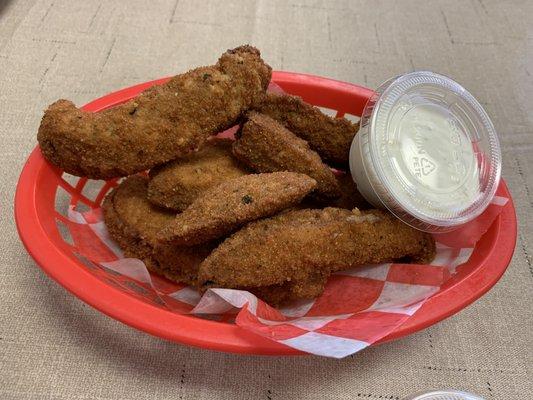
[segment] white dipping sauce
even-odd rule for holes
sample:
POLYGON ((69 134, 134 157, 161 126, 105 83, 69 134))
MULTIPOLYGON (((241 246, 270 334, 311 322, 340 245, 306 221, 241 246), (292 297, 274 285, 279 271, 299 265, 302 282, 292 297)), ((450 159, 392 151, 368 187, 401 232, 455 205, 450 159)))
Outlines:
POLYGON ((414 72, 389 81, 380 87, 365 108, 361 122, 361 129, 354 140, 350 153, 350 169, 360 191, 367 200, 376 206, 386 207, 404 221, 420 229, 431 231, 450 230, 472 219, 484 210, 493 196, 500 176, 501 160, 498 140, 492 124, 477 101, 463 88, 448 78, 428 72, 414 72))
MULTIPOLYGON (((472 144, 455 119, 442 110, 434 106, 419 106, 411 109, 404 114, 397 129, 398 137, 389 141, 388 146, 384 147, 384 156, 393 159, 396 164, 396 172, 400 175, 400 179, 407 182, 414 179, 417 185, 415 195, 423 195, 426 201, 419 204, 420 212, 430 214, 439 210, 443 212, 456 212, 467 208, 476 198, 479 194, 479 175, 477 171, 476 160, 472 144)), ((402 187, 396 184, 393 190, 400 200, 407 200, 408 192, 404 191, 402 187)))

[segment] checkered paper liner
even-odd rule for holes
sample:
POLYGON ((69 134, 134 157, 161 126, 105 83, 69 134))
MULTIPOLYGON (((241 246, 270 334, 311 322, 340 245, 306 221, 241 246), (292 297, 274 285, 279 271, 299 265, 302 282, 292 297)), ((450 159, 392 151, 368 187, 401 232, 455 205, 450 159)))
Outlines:
POLYGON ((275 309, 248 292, 229 289, 210 289, 202 296, 194 289, 149 273, 143 262, 137 259, 125 258, 121 250, 110 237, 104 223, 100 204, 106 193, 117 185, 117 181, 92 181, 81 178, 72 184, 62 178, 59 192, 66 196, 69 204, 66 215, 57 210, 56 218, 67 247, 78 257, 89 271, 101 280, 143 301, 175 313, 191 315, 237 325, 256 334, 308 353, 330 357, 341 358, 355 353, 388 335, 400 326, 467 263, 477 242, 490 226, 508 200, 500 190, 484 213, 464 227, 451 233, 434 235, 437 242, 437 255, 430 265, 395 264, 367 265, 333 274, 327 283, 324 293, 317 299, 295 303, 286 308, 275 309), (96 193, 92 197, 86 191, 96 193))

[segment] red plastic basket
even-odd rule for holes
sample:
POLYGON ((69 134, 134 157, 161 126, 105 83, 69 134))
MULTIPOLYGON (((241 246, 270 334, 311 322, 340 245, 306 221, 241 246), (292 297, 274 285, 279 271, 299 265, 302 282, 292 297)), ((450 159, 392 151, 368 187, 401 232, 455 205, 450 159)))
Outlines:
MULTIPOLYGON (((88 184, 95 181, 63 175, 61 170, 52 166, 45 161, 37 146, 31 154, 24 167, 18 182, 15 200, 15 215, 19 234, 29 253, 46 273, 79 298, 104 313, 126 324, 156 336, 180 343, 222 351, 253 354, 286 355, 304 354, 296 350, 253 334, 231 323, 206 320, 194 316, 177 314, 146 301, 120 286, 114 285, 101 273, 97 274, 75 255, 73 248, 59 231, 58 224, 67 219, 58 209, 56 197, 59 188, 68 193, 71 205, 82 204, 88 207, 97 207, 115 182, 100 182, 98 190, 92 198, 85 194, 88 184)), ((427 327, 459 311, 487 292, 499 279, 509 264, 516 244, 516 218, 513 204, 511 199, 476 246, 468 263, 399 328, 378 343, 394 340, 427 327)), ((326 78, 287 72, 274 72, 272 80, 287 92, 300 96, 309 103, 336 111, 337 116, 348 114, 359 116, 372 91, 363 87, 326 78)), ((166 82, 167 78, 133 86, 102 97, 86 105, 84 110, 96 112, 127 101, 152 85, 166 82)), ((503 180, 500 187, 504 195, 511 197, 503 180)))

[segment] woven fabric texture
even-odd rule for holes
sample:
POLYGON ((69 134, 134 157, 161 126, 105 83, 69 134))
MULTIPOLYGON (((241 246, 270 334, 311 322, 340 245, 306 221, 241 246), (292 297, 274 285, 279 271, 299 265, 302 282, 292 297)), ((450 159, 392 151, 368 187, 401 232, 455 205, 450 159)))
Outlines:
POLYGON ((59 0, 31 1, 0 0, 0 133, 1 145, 0 224, 3 234, 0 246, 0 393, 2 399, 316 399, 399 399, 414 391, 435 388, 453 388, 471 391, 487 399, 526 399, 533 393, 532 347, 533 309, 533 119, 531 94, 533 90, 533 1, 461 0, 356 0, 332 1, 236 0, 81 1, 59 0), (24 249, 18 237, 13 216, 14 191, 21 168, 36 143, 36 133, 44 108, 58 98, 68 98, 80 105, 116 89, 213 63, 224 50, 247 42, 257 46, 274 69, 311 73, 373 87, 394 75, 415 69, 428 69, 451 76, 470 90, 488 110, 499 133, 503 149, 503 173, 515 201, 519 230, 515 255, 503 279, 484 297, 456 315, 428 329, 398 341, 373 348, 342 360, 313 357, 254 357, 219 353, 172 344, 131 329, 87 306, 44 275, 24 249))

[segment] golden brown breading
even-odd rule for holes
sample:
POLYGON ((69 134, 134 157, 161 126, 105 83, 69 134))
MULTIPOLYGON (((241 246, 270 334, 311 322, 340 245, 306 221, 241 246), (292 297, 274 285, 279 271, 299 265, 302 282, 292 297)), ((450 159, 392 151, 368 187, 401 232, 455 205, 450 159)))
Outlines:
POLYGON ((268 93, 265 99, 256 109, 260 112, 268 115, 284 125, 288 129, 296 135, 308 142, 311 148, 315 150, 322 158, 326 162, 330 165, 344 169, 348 169, 349 150, 353 139, 359 128, 359 124, 355 124, 345 118, 333 118, 321 112, 318 108, 304 102, 300 97, 268 93))
POLYGON ((350 210, 357 208, 361 210, 372 208, 372 207, 364 198, 359 192, 350 172, 348 172, 341 175, 337 176, 337 181, 339 184, 341 195, 340 197, 329 204, 331 207, 344 208, 350 210))
POLYGON ((152 205, 146 200, 146 193, 148 181, 147 177, 135 175, 125 179, 114 189, 106 196, 102 206, 106 224, 109 230, 114 230, 116 226, 120 232, 124 233, 121 237, 133 240, 130 244, 152 245, 157 234, 162 228, 172 222, 175 217, 175 213, 163 210, 152 205), (109 220, 108 215, 112 217, 109 220))
POLYGON ((341 196, 335 199, 322 199, 312 195, 307 197, 299 204, 299 208, 311 208, 315 209, 330 207, 352 210, 356 208, 360 210, 366 210, 374 207, 365 200, 361 193, 357 189, 357 187, 349 173, 341 173, 340 171, 336 177, 340 190, 341 196))
POLYGON ((148 199, 155 204, 170 209, 181 211, 185 210, 202 192, 227 180, 239 177, 248 173, 245 167, 231 155, 231 146, 233 141, 229 139, 212 139, 200 151, 189 154, 185 157, 155 168, 150 171, 150 181, 148 185, 148 199))
POLYGON ((435 245, 432 236, 407 226, 390 214, 383 211, 374 210, 361 212, 335 208, 327 208, 322 210, 314 210, 308 209, 285 212, 271 218, 252 222, 219 245, 201 264, 199 272, 199 283, 203 288, 214 287, 253 287, 275 285, 296 281, 304 281, 321 272, 326 276, 330 273, 364 264, 379 263, 401 259, 407 259, 417 262, 426 262, 433 258, 435 253, 435 245))
POLYGON ((132 100, 126 103, 98 113, 84 112, 67 100, 58 100, 45 111, 38 134, 38 140, 44 157, 50 162, 71 174, 97 179, 102 179, 133 174, 177 158, 201 146, 210 135, 215 134, 235 124, 242 113, 263 96, 271 77, 271 68, 263 62, 257 49, 250 46, 242 46, 223 54, 216 65, 198 68, 174 77, 166 84, 151 87, 132 100))
POLYGON ((206 242, 226 235, 241 227, 246 223, 260 218, 273 215, 282 210, 298 204, 304 197, 316 187, 316 181, 306 175, 292 172, 276 172, 267 174, 255 174, 247 175, 227 181, 206 191, 201 195, 182 213, 177 215, 174 221, 161 231, 158 236, 161 243, 170 243, 189 246, 206 242))
POLYGON ((259 287, 245 288, 241 290, 247 290, 266 302, 270 305, 276 307, 281 306, 293 301, 304 299, 310 299, 315 298, 321 295, 327 282, 328 274, 319 273, 303 281, 296 281, 286 282, 280 285, 275 285, 259 287))
MULTIPOLYGON (((174 219, 175 214, 152 206, 146 199, 146 190, 147 182, 146 178, 138 176, 132 176, 123 181, 120 186, 109 194, 104 201, 103 208, 106 225, 111 236, 123 250, 126 257, 138 258, 142 260, 149 270, 176 282, 197 286, 198 266, 215 246, 215 244, 184 247, 169 245, 159 245, 154 249, 152 245, 157 232, 174 219)), ((326 280, 314 277, 304 282, 295 282, 259 288, 250 288, 249 290, 265 301, 274 306, 298 299, 316 297, 322 290, 326 280)))
POLYGON ((307 143, 296 136, 282 125, 268 116, 251 111, 248 115, 248 120, 237 134, 237 139, 233 146, 233 154, 240 160, 258 172, 290 171, 306 174, 317 181, 316 193, 320 198, 329 199, 339 197, 340 193, 338 184, 334 175, 330 168, 324 164, 317 153, 310 149, 307 143))
POLYGON ((105 223, 111 236, 123 250, 126 256, 141 259, 149 270, 164 276, 174 281, 195 285, 197 281, 197 273, 199 264, 210 252, 214 245, 206 245, 191 247, 167 246, 154 245, 157 232, 174 220, 175 214, 155 207, 146 198, 148 178, 137 176, 131 176, 125 180, 106 197, 102 206, 105 223))

